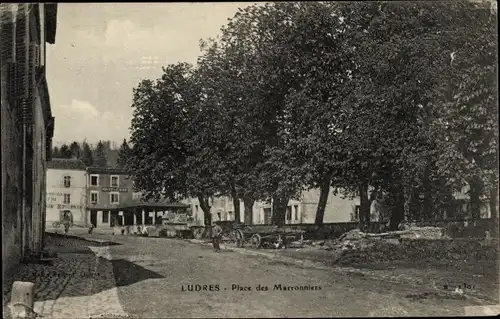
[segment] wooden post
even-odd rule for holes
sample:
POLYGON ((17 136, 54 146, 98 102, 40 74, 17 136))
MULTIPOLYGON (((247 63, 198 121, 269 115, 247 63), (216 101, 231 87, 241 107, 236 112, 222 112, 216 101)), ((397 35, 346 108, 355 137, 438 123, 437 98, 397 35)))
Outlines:
POLYGON ((34 283, 17 281, 13 283, 11 294, 10 308, 12 314, 12 318, 16 319, 21 318, 33 318, 34 308, 34 283))

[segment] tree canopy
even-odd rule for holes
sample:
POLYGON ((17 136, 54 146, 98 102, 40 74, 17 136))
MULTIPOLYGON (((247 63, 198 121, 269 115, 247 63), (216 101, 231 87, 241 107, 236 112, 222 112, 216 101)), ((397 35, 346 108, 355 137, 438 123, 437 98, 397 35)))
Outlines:
POLYGON ((124 140, 122 163, 134 176, 137 189, 149 198, 167 197, 173 199, 197 197, 209 223, 210 196, 231 195, 238 213, 240 198, 245 204, 245 223, 251 223, 252 204, 258 200, 273 201, 273 224, 285 223, 285 207, 305 189, 320 188, 320 196, 315 222, 322 225, 325 206, 332 187, 345 196, 360 196, 361 222, 369 223, 371 202, 376 199, 384 200, 390 208, 392 229, 403 219, 439 218, 450 205, 450 196, 467 182, 470 187, 474 213, 477 218, 480 197, 487 196, 493 201, 497 191, 498 133, 496 110, 496 21, 490 12, 469 1, 450 2, 356 2, 352 3, 306 2, 259 4, 239 9, 222 29, 219 38, 200 41, 202 53, 195 66, 185 63, 166 65, 160 79, 143 81, 134 89, 130 147, 124 140))
POLYGON ((96 146, 93 156, 93 163, 95 166, 102 167, 107 167, 107 158, 105 149, 105 145, 103 141, 99 141, 96 146))

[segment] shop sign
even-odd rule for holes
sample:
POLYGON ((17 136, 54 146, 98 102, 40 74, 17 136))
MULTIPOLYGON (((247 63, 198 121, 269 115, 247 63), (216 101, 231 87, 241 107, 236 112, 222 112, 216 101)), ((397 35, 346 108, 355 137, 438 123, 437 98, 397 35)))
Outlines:
POLYGON ((120 192, 125 193, 123 192, 128 192, 128 189, 126 188, 110 187, 103 187, 100 189, 104 192, 120 192))

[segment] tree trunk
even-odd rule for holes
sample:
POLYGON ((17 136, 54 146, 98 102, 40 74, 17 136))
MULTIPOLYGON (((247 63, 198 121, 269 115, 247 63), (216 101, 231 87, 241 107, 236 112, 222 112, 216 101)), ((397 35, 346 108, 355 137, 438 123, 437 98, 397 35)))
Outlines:
POLYGON ((272 222, 271 220, 272 225, 275 225, 282 226, 285 224, 285 220, 286 208, 288 203, 288 199, 284 199, 277 197, 273 197, 272 210, 272 222))
POLYGON ((211 237, 211 230, 212 218, 210 210, 210 204, 209 206, 208 196, 201 195, 198 195, 198 199, 200 204, 200 206, 204 213, 204 220, 205 228, 209 237, 211 237))
POLYGON ((393 231, 398 229, 399 224, 404 220, 404 213, 405 199, 404 194, 401 188, 396 185, 394 185, 389 196, 391 196, 391 216, 389 226, 389 231, 393 231))
POLYGON ((324 219, 324 214, 329 195, 331 180, 331 174, 326 174, 328 175, 325 175, 322 182, 320 186, 320 194, 315 220, 315 224, 319 226, 323 225, 324 219))
POLYGON ((432 206, 432 195, 428 169, 426 168, 424 173, 423 186, 423 201, 422 206, 423 206, 422 210, 423 216, 420 216, 420 218, 426 221, 433 220, 435 216, 433 216, 434 214, 434 210, 432 206))
POLYGON ((254 199, 249 197, 245 197, 243 198, 244 206, 244 219, 245 225, 252 225, 253 223, 253 211, 254 199))
POLYGON ((479 178, 475 177, 469 181, 470 190, 469 195, 470 193, 470 200, 471 216, 473 220, 477 220, 480 219, 481 214, 480 210, 481 204, 480 195, 481 197, 482 187, 482 182, 479 178))
POLYGON ((363 229, 367 227, 370 221, 370 208, 371 204, 370 199, 368 195, 368 184, 361 183, 360 185, 359 183, 360 205, 359 217, 360 219, 360 228, 364 228, 363 229))
POLYGON ((497 219, 498 217, 497 207, 498 203, 498 190, 496 182, 496 179, 493 179, 493 182, 491 187, 490 188, 490 202, 489 200, 490 208, 491 218, 497 219))
POLYGON ((236 224, 241 222, 240 215, 240 200, 237 194, 234 184, 232 185, 231 186, 231 195, 233 202, 235 218, 234 220, 236 224))
POLYGON ((424 214, 424 209, 422 203, 421 205, 420 197, 420 193, 418 189, 413 187, 412 188, 411 190, 407 190, 407 193, 410 198, 408 200, 409 211, 408 218, 412 220, 416 220, 421 218, 419 217, 424 214))

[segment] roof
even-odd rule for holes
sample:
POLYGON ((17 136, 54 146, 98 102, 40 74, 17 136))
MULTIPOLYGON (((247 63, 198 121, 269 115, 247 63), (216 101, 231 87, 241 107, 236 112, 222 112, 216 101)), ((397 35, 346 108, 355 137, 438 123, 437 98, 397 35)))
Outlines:
POLYGON ((46 37, 46 41, 51 44, 54 44, 55 42, 57 23, 57 3, 46 3, 44 8, 45 14, 45 25, 46 37))
MULTIPOLYGON (((180 203, 174 203, 167 201, 161 201, 157 202, 153 201, 147 201, 133 200, 131 201, 125 202, 111 209, 114 210, 121 210, 139 208, 156 208, 160 209, 177 208, 188 208, 191 206, 186 204, 180 203)), ((97 209, 110 210, 110 208, 103 208, 95 207, 91 209, 97 209)))
POLYGON ((112 168, 106 167, 87 167, 87 171, 88 173, 103 174, 108 174, 125 175, 129 175, 127 171, 123 169, 112 168))
POLYGON ((186 204, 177 202, 178 203, 173 203, 167 200, 161 200, 157 201, 151 200, 147 201, 139 200, 133 200, 126 206, 133 207, 169 207, 188 208, 191 206, 186 204))
POLYGON ((182 208, 189 208, 190 206, 191 205, 180 202, 173 202, 168 199, 164 197, 157 200, 153 199, 147 200, 143 200, 141 196, 141 192, 133 192, 133 196, 131 201, 126 205, 128 205, 136 207, 142 206, 143 207, 170 207, 175 208, 173 207, 182 208))
POLYGON ((51 159, 53 160, 47 161, 47 169, 57 169, 76 170, 85 170, 86 166, 85 165, 81 160, 76 159, 56 158, 51 159))
POLYGON ((39 83, 41 87, 39 87, 39 93, 41 97, 43 112, 44 120, 46 124, 47 130, 46 134, 51 138, 53 137, 54 126, 54 122, 55 118, 52 115, 49 92, 48 88, 48 84, 45 76, 43 76, 39 83))

